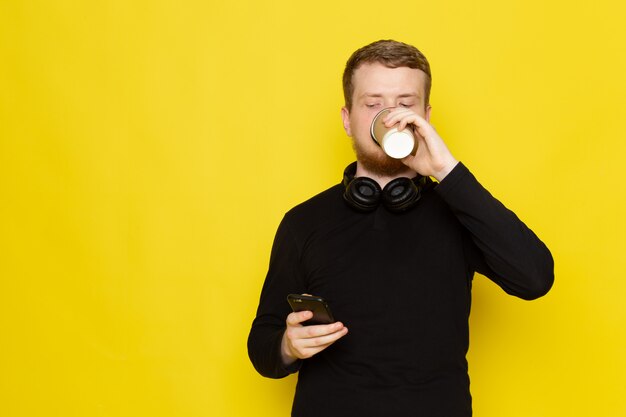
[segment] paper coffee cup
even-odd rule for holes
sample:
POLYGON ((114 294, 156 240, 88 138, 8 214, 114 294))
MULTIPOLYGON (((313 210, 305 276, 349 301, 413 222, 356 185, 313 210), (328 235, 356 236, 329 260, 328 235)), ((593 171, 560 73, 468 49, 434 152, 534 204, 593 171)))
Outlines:
POLYGON ((383 122, 384 117, 393 109, 387 108, 380 111, 373 119, 370 130, 371 136, 375 143, 379 145, 388 156, 397 159, 401 159, 411 154, 415 154, 416 148, 417 147, 414 136, 411 130, 407 128, 400 131, 395 127, 387 128, 383 122))

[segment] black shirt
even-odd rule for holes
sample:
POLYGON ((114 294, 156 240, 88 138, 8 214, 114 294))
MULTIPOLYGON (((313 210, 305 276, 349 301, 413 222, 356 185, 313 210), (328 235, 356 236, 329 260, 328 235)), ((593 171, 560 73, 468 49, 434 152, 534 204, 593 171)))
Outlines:
POLYGON ((485 190, 463 164, 459 163, 439 185, 424 193, 416 207, 405 213, 393 213, 381 206, 369 213, 356 212, 343 201, 344 188, 340 183, 289 211, 278 228, 258 309, 248 340, 249 355, 256 369, 266 377, 279 378, 300 370, 292 412, 292 416, 385 416, 466 417, 472 415, 466 357, 469 341, 468 319, 470 312, 472 277, 476 271, 490 278, 508 293, 524 299, 538 298, 549 290, 553 281, 553 261, 549 250, 518 218, 485 190), (297 362, 287 370, 281 364, 280 345, 287 315, 291 312, 285 296, 290 293, 308 293, 327 298, 336 319, 348 326, 349 334, 310 359, 297 362))

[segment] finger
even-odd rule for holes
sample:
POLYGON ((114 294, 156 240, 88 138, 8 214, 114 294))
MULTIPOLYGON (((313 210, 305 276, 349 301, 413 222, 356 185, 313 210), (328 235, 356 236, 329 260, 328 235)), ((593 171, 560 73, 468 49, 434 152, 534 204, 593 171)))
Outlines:
POLYGON ((313 338, 301 339, 299 343, 301 347, 306 348, 325 347, 333 343, 344 336, 348 333, 348 327, 342 327, 341 329, 333 333, 313 338))
POLYGON ((414 113, 410 109, 404 108, 398 108, 388 114, 383 120, 384 124, 389 128, 397 123, 403 118, 414 113))
POLYGON ((334 323, 330 325, 315 325, 311 326, 293 325, 288 325, 285 332, 285 335, 292 346, 301 346, 304 340, 326 336, 341 330, 344 326, 340 323, 334 323))
POLYGON ((421 129, 426 129, 431 127, 430 123, 423 117, 420 115, 414 112, 411 122, 416 128, 421 129))
POLYGON ((417 125, 421 124, 426 121, 420 116, 416 113, 409 109, 405 109, 401 112, 396 113, 389 118, 386 124, 389 128, 395 124, 398 124, 397 129, 401 130, 405 129, 407 125, 412 124, 417 125))
POLYGON ((293 312, 288 315, 286 321, 288 326, 296 326, 305 321, 313 317, 313 313, 310 311, 302 311, 298 312, 293 312))
MULTIPOLYGON (((436 134, 434 129, 429 123, 429 122, 422 118, 418 115, 414 115, 416 116, 410 120, 407 120, 407 124, 411 124, 414 132, 418 134, 425 140, 432 137, 436 134)), ((405 127, 401 123, 398 128, 400 130, 405 127)))
POLYGON ((340 322, 336 322, 331 324, 325 325, 316 325, 304 326, 300 329, 302 338, 316 338, 332 334, 343 329, 345 326, 340 322))
POLYGON ((308 339, 315 338, 328 335, 336 332, 341 330, 345 326, 341 323, 338 322, 327 325, 321 325, 299 326, 292 326, 287 328, 288 335, 291 340, 308 339))
POLYGON ((401 159, 401 162, 407 166, 411 167, 412 165, 413 160, 416 158, 414 155, 409 155, 406 157, 401 159))
POLYGON ((307 358, 312 356, 327 348, 348 333, 348 330, 345 326, 342 330, 330 335, 311 339, 302 339, 293 341, 292 346, 293 351, 295 351, 297 356, 301 358, 307 358))
POLYGON ((402 131, 403 130, 410 124, 414 124, 415 120, 415 117, 411 117, 412 115, 411 116, 401 119, 398 124, 398 130, 402 131))

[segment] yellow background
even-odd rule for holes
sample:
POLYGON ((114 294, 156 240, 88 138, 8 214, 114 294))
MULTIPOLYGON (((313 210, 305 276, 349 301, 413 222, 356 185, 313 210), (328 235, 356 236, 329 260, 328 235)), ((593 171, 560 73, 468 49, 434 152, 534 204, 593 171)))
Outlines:
POLYGON ((469 359, 475 412, 478 417, 626 416, 626 320, 625 227, 626 19, 623 2, 602 0, 587 2, 529 0, 429 1, 171 1, 19 1, 1 0, 0 13, 0 416, 288 416, 296 377, 275 381, 258 376, 247 359, 246 340, 267 266, 272 237, 285 210, 339 181, 343 167, 353 159, 350 142, 340 126, 341 72, 350 52, 372 40, 391 38, 415 44, 430 58, 433 72, 433 122, 457 157, 465 162, 484 185, 528 223, 550 247, 556 260, 556 285, 548 296, 531 304, 509 297, 482 276, 475 279, 469 359))

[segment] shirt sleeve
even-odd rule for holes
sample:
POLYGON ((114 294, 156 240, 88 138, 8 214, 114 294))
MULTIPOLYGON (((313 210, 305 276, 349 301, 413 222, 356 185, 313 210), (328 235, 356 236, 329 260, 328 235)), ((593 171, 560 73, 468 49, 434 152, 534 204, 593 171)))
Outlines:
POLYGON ((281 354, 281 343, 283 334, 286 328, 286 317, 291 311, 286 296, 291 293, 301 293, 305 292, 300 266, 300 251, 295 239, 288 225, 287 216, 282 221, 276 234, 271 252, 269 269, 261 293, 259 305, 248 339, 248 353, 251 361, 257 371, 263 376, 273 378, 281 378, 299 370, 301 364, 299 360, 286 368, 283 364, 281 354))
POLYGON ((437 192, 449 206, 459 221, 467 230, 473 245, 469 252, 470 262, 474 270, 488 277, 509 294, 528 300, 543 296, 548 292, 554 282, 554 265, 552 255, 546 246, 521 220, 488 192, 462 163, 458 163, 456 167, 446 176, 436 188, 437 192))

